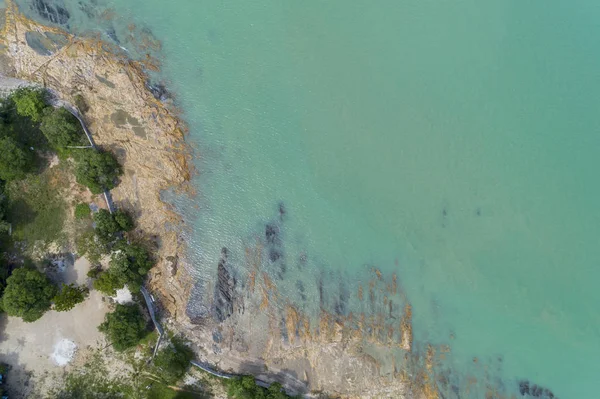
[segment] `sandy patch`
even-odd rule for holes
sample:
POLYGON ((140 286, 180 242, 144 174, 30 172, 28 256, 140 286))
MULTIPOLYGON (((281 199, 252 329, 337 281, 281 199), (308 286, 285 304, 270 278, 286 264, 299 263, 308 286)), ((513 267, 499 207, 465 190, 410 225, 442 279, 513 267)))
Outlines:
POLYGON ((68 339, 61 339, 54 347, 54 351, 51 356, 51 358, 57 366, 65 366, 72 360, 75 355, 77 349, 77 345, 72 341, 68 339))

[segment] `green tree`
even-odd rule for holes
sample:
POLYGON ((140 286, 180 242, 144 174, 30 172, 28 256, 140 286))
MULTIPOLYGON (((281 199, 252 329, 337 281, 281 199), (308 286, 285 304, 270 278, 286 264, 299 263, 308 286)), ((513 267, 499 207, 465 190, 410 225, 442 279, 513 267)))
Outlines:
POLYGON ((8 181, 12 180, 16 180, 24 178, 26 173, 30 171, 34 165, 34 156, 33 152, 26 150, 13 139, 7 136, 7 137, 0 138, 0 179, 8 181))
POLYGON ((76 304, 83 302, 88 294, 88 289, 84 287, 78 287, 73 284, 67 285, 63 284, 61 291, 54 297, 54 310, 61 312, 64 311, 68 311, 75 307, 76 304))
POLYGON ((189 369, 190 363, 194 356, 193 351, 180 340, 178 339, 173 339, 172 344, 158 352, 153 362, 154 366, 157 370, 155 374, 159 375, 164 379, 167 384, 175 384, 185 373, 189 369))
POLYGON ((46 101, 46 91, 40 88, 22 87, 13 92, 10 97, 14 103, 18 114, 22 116, 26 116, 35 122, 40 122, 42 119, 44 110, 47 106, 46 101))
POLYGON ((117 304, 114 312, 106 314, 104 322, 99 326, 99 330, 106 334, 107 338, 112 344, 115 350, 119 351, 123 351, 137 344, 146 334, 146 322, 137 304, 117 304))
POLYGON ((74 212, 75 218, 79 220, 86 219, 90 217, 91 211, 89 205, 85 203, 79 203, 75 206, 75 210, 74 212))
POLYGON ((85 140, 83 131, 79 122, 69 111, 64 108, 49 108, 44 111, 40 129, 47 139, 51 146, 57 150, 64 150, 69 146, 79 146, 87 144, 85 140))
POLYGON ((2 300, 3 307, 8 315, 21 317, 26 322, 32 322, 40 318, 51 306, 51 302, 56 293, 56 288, 46 276, 38 271, 26 268, 21 268, 14 270, 11 276, 7 278, 7 283, 2 300))
POLYGON ((113 215, 115 222, 119 225, 120 229, 121 230, 127 232, 132 230, 135 226, 132 217, 126 211, 122 210, 118 209, 120 210, 115 211, 113 215))
POLYGON ((93 219, 95 224, 95 228, 96 234, 100 240, 104 243, 108 244, 113 242, 117 238, 117 234, 121 231, 121 227, 112 214, 108 210, 104 209, 100 209, 97 213, 94 214, 93 219))
POLYGON ((110 270, 106 270, 99 273, 93 283, 93 287, 97 290, 107 295, 112 296, 116 296, 116 290, 124 287, 124 284, 119 277, 110 270))
POLYGON ((76 158, 76 164, 75 173, 77 182, 89 188, 92 193, 99 194, 105 190, 109 190, 115 187, 117 178, 122 174, 121 167, 115 157, 109 152, 105 152, 89 150, 84 150, 79 152, 76 158))

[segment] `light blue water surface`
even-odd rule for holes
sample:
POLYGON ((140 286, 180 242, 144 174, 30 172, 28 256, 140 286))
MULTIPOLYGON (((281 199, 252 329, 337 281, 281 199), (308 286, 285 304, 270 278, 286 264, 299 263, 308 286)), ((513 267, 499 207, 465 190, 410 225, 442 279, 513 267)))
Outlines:
MULTIPOLYGON (((504 392, 516 392, 518 379, 527 379, 552 390, 560 398, 596 398, 600 368, 600 190, 597 177, 600 163, 600 2, 592 0, 488 1, 379 0, 375 2, 341 1, 207 1, 99 0, 97 9, 112 8, 118 16, 110 21, 126 48, 126 25, 132 21, 151 30, 161 43, 162 78, 167 80, 190 127, 189 141, 195 146, 199 175, 193 182, 199 193, 193 204, 180 202, 187 224, 194 225, 190 253, 198 279, 213 280, 221 248, 229 248, 234 263, 243 269, 244 247, 263 234, 265 223, 277 218, 279 203, 285 205, 286 221, 282 233, 287 269, 278 285, 300 304, 294 285, 300 277, 310 292, 316 292, 316 279, 345 280, 350 290, 366 278, 373 265, 388 275, 396 273, 412 304, 415 343, 449 343, 453 354, 446 365, 459 375, 487 365, 504 392), (299 258, 306 258, 306 267, 298 269, 299 258)), ((75 1, 64 3, 71 12, 70 30, 106 32, 108 22, 86 18, 75 1)), ((320 305, 308 303, 303 308, 316 314, 320 305)))

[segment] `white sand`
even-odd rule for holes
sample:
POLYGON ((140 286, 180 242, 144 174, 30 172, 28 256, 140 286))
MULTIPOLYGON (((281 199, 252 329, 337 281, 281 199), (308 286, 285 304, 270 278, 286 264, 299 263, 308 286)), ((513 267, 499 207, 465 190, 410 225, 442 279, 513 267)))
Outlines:
POLYGON ((124 304, 133 302, 133 298, 131 292, 126 285, 125 287, 116 291, 116 296, 112 297, 115 301, 116 302, 120 304, 124 304))
POLYGON ((77 345, 72 340, 66 339, 62 339, 56 343, 54 347, 54 351, 51 356, 52 360, 59 366, 66 366, 73 358, 77 349, 77 345))

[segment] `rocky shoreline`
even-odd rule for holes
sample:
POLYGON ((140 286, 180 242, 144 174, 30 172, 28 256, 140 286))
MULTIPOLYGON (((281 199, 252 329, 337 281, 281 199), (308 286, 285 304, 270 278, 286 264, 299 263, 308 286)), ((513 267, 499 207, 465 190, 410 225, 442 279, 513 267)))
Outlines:
MULTIPOLYGON (((116 154, 125 171, 121 183, 111 192, 115 204, 135 215, 137 225, 136 236, 154 245, 157 263, 148 277, 148 287, 157 297, 163 319, 169 328, 183 333, 192 340, 201 361, 227 372, 252 374, 264 380, 282 382, 291 392, 318 396, 323 393, 344 397, 419 397, 423 391, 427 397, 437 397, 433 391, 421 388, 428 385, 426 378, 419 386, 410 386, 406 372, 395 365, 410 354, 412 341, 410 305, 397 306, 398 320, 393 326, 384 322, 385 315, 393 310, 387 295, 397 295, 395 281, 391 286, 375 272, 369 290, 372 301, 381 300, 381 316, 340 315, 323 310, 316 323, 286 301, 269 277, 259 266, 263 256, 276 257, 274 243, 277 239, 277 226, 267 226, 265 232, 266 250, 260 244, 248 250, 246 256, 250 274, 241 289, 228 263, 227 248, 223 249, 215 284, 203 288, 212 299, 205 315, 190 317, 187 307, 194 284, 183 261, 186 249, 179 231, 183 230, 183 221, 159 196, 165 189, 186 190, 192 171, 190 152, 184 140, 185 125, 178 119, 176 111, 165 105, 166 88, 151 84, 145 71, 156 67, 150 60, 134 61, 113 53, 108 44, 98 39, 76 37, 59 29, 42 25, 23 16, 12 2, 7 3, 0 41, 0 74, 41 84, 54 92, 64 101, 76 104, 83 99, 87 109, 82 115, 98 146, 109 149, 116 154)), ((340 314, 345 314, 343 301, 339 303, 340 314)))

